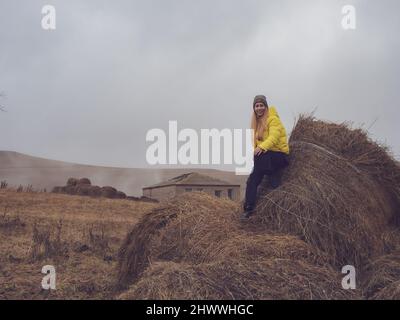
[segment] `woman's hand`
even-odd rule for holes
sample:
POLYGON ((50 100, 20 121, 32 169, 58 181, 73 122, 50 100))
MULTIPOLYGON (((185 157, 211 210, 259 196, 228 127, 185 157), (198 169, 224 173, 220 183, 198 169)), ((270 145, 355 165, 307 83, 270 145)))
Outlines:
POLYGON ((254 155, 257 156, 263 153, 264 151, 264 150, 258 147, 256 147, 254 151, 254 155))

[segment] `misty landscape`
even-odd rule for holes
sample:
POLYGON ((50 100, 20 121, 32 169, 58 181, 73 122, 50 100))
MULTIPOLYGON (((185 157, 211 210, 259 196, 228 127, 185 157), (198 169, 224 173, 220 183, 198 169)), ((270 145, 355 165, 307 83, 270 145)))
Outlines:
MULTIPOLYGON (((292 0, 148 1, 51 1, 50 5, 37 1, 3 1, 0 5, 0 182, 0 300, 140 300, 150 302, 165 300, 251 301, 260 300, 400 300, 400 144, 398 136, 400 69, 399 4, 396 0, 339 2, 310 0, 300 2, 292 0)), ((155 306, 146 315, 157 314, 155 306)))

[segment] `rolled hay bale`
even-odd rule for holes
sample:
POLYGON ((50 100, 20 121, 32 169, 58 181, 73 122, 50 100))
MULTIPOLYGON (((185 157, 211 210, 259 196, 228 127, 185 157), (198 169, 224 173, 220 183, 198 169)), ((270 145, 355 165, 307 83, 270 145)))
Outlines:
POLYGON ((72 178, 72 177, 68 179, 67 182, 67 186, 76 186, 78 184, 79 180, 80 179, 72 178))
POLYGON ((301 260, 316 266, 326 266, 332 263, 331 258, 326 254, 311 246, 297 237, 285 235, 261 234, 251 234, 239 232, 231 235, 232 237, 224 241, 219 242, 218 245, 213 247, 213 250, 208 250, 203 253, 205 262, 222 261, 235 257, 239 260, 270 259, 284 259, 301 260))
MULTIPOLYGON (((386 145, 372 141, 368 136, 368 132, 360 128, 352 129, 351 123, 347 122, 339 124, 332 123, 315 119, 312 115, 300 115, 300 116, 290 136, 290 140, 292 143, 296 142, 311 143, 322 147, 344 158, 350 163, 361 171, 366 172, 373 177, 373 179, 381 184, 382 188, 392 196, 393 204, 399 208, 400 198, 400 166, 399 162, 395 160, 392 153, 386 145)), ((399 211, 395 218, 400 218, 400 212, 399 211)))
POLYGON ((381 237, 382 237, 384 245, 384 250, 385 254, 390 254, 397 251, 400 252, 400 229, 397 227, 392 227, 384 232, 381 237))
POLYGON ((373 296, 373 299, 378 300, 400 300, 400 280, 391 283, 385 287, 383 288, 373 296))
POLYGON ((153 264, 145 272, 141 278, 126 291, 119 295, 117 299, 211 299, 222 300, 270 299, 359 299, 357 293, 351 290, 344 290, 341 286, 341 276, 328 267, 317 267, 301 260, 283 259, 267 259, 239 260, 235 256, 225 260, 195 265, 171 262, 158 262, 153 264))
POLYGON ((91 181, 87 178, 82 178, 76 183, 79 185, 91 185, 91 181))
POLYGON ((400 250, 391 254, 382 256, 370 262, 364 270, 364 276, 363 287, 365 292, 364 294, 367 299, 383 299, 387 300, 400 299, 400 250))
POLYGON ((136 280, 149 264, 149 260, 156 259, 175 261, 185 260, 195 262, 203 261, 207 251, 209 251, 220 242, 232 236, 232 232, 239 227, 237 216, 237 205, 231 201, 214 197, 201 192, 191 192, 178 196, 144 215, 128 234, 119 250, 118 259, 118 271, 117 280, 118 286, 122 288, 136 280))
POLYGON ((75 188, 75 194, 77 195, 84 196, 88 196, 90 195, 90 191, 92 187, 91 185, 85 184, 78 184, 75 188))
POLYGON ((115 198, 117 193, 117 190, 114 188, 110 186, 105 186, 101 188, 101 195, 102 197, 111 198, 115 198))
POLYGON ((101 195, 101 187, 97 186, 92 186, 94 185, 90 186, 89 191, 89 196, 96 197, 100 197, 101 195))
POLYGON ((77 193, 77 186, 68 185, 63 187, 63 192, 70 195, 76 195, 77 193))
MULTIPOLYGON (((343 156, 313 143, 307 135, 307 141, 302 141, 301 130, 310 122, 308 118, 300 119, 293 130, 294 134, 290 138, 290 165, 284 171, 281 187, 271 191, 264 182, 259 190, 260 196, 254 217, 249 221, 249 225, 264 227, 265 230, 299 236, 303 240, 325 252, 332 257, 336 266, 351 265, 360 266, 371 257, 381 255, 384 251, 384 244, 380 236, 390 224, 399 205, 394 204, 392 195, 380 181, 376 181, 374 175, 357 166, 343 156)), ((331 133, 331 140, 339 140, 347 138, 346 132, 351 130, 341 126, 342 134, 331 133)), ((346 149, 346 156, 350 151, 346 149)), ((319 126, 314 128, 317 132, 319 126)))
POLYGON ((127 197, 125 193, 121 191, 117 191, 116 194, 116 198, 119 199, 125 199, 127 197))

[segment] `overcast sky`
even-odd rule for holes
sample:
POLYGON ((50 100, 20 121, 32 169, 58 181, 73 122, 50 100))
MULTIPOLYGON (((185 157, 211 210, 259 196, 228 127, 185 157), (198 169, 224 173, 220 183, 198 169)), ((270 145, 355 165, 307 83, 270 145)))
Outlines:
POLYGON ((266 95, 271 105, 275 105, 289 133, 296 117, 300 112, 309 112, 317 107, 316 117, 336 122, 349 121, 368 127, 372 137, 389 145, 398 159, 400 154, 399 127, 400 112, 399 108, 400 2, 371 0, 294 0, 290 1, 274 0, 177 1, 173 0, 146 1, 54 0, 41 1, 1 0, 0 5, 0 90, 7 96, 0 101, 8 111, 0 113, 0 150, 10 150, 47 158, 96 165, 131 167, 146 167, 146 132, 152 128, 168 129, 168 120, 177 120, 179 128, 246 128, 249 124, 253 96, 261 93, 266 95), (41 8, 48 3, 56 8, 56 30, 46 31, 41 28, 41 8), (355 30, 343 30, 341 9, 346 4, 355 5, 357 22, 355 30))

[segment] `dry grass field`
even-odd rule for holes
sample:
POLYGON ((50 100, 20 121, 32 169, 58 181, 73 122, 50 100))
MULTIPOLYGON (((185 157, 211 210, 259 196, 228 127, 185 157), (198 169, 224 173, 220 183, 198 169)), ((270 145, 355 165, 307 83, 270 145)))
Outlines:
POLYGON ((96 198, 37 192, 20 192, 10 189, 0 189, 0 299, 111 299, 113 286, 115 279, 116 254, 128 231, 145 212, 154 208, 156 204, 116 199, 96 198), (43 276, 41 270, 44 265, 52 265, 56 268, 57 286, 56 290, 42 290, 41 283, 43 276))

